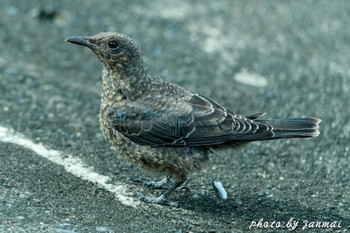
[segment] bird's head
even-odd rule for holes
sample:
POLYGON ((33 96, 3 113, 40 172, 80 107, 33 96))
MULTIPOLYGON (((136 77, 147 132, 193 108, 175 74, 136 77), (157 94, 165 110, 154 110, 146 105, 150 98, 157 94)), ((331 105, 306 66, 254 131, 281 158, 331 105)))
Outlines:
POLYGON ((67 38, 66 41, 72 43, 88 47, 94 52, 107 69, 111 69, 119 72, 124 70, 133 69, 142 63, 140 51, 138 47, 134 41, 130 38, 120 33, 108 32, 104 32, 93 36, 88 37, 86 36, 76 36, 67 38))

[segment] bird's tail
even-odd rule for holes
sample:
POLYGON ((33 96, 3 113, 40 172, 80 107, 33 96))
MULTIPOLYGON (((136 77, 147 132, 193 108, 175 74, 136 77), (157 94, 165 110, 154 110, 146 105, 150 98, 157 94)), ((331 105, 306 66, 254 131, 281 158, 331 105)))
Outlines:
POLYGON ((295 118, 283 119, 261 120, 254 120, 260 123, 265 124, 272 126, 272 131, 274 134, 271 139, 294 138, 310 138, 317 137, 320 133, 318 129, 321 120, 317 118, 311 118, 295 118))

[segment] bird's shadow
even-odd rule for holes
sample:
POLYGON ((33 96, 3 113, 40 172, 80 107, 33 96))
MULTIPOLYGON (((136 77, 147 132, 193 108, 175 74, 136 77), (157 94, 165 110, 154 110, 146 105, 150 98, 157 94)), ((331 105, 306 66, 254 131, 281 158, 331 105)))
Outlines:
POLYGON ((265 224, 279 221, 284 227, 291 219, 298 222, 297 229, 301 230, 306 222, 324 222, 335 223, 343 229, 350 229, 350 219, 346 219, 337 213, 336 209, 322 211, 312 207, 303 205, 293 200, 278 200, 265 196, 255 194, 253 195, 246 195, 239 200, 237 199, 228 199, 224 201, 212 196, 201 196, 193 200, 185 200, 181 202, 179 207, 204 215, 210 215, 220 221, 225 222, 230 221, 244 222, 247 224, 246 229, 249 229, 250 225, 254 222, 257 224, 260 219, 265 224))

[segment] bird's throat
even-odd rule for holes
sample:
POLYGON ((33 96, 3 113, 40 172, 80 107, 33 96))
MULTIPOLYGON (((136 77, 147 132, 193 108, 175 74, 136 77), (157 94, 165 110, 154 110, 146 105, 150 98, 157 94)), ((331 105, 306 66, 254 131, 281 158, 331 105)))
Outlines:
POLYGON ((141 97, 143 94, 144 89, 140 87, 144 85, 143 83, 147 80, 147 76, 133 75, 128 73, 120 72, 116 72, 113 70, 109 70, 104 68, 102 75, 102 102, 108 102, 108 100, 113 100, 119 102, 125 100, 125 99, 134 100, 141 97))

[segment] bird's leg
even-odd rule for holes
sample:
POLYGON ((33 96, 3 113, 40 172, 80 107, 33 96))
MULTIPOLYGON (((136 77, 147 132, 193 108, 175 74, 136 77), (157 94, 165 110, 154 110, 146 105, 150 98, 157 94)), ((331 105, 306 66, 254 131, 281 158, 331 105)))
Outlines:
POLYGON ((167 197, 174 191, 179 187, 183 185, 185 183, 186 179, 182 179, 180 180, 176 180, 171 186, 171 187, 166 190, 159 198, 162 198, 163 199, 167 197))
POLYGON ((137 195, 136 198, 140 200, 148 203, 152 203, 170 206, 178 207, 178 203, 176 202, 169 201, 166 199, 172 192, 185 183, 186 179, 187 178, 184 178, 180 180, 177 180, 173 183, 171 187, 166 190, 163 194, 158 197, 149 196, 137 195))
POLYGON ((135 179, 131 179, 133 182, 142 183, 144 186, 153 188, 158 189, 166 188, 164 186, 170 179, 170 175, 168 174, 160 180, 159 181, 155 181, 147 179, 143 177, 142 177, 135 179))
POLYGON ((149 181, 147 184, 146 182, 146 186, 158 189, 165 188, 164 185, 170 180, 170 176, 169 174, 165 176, 160 180, 158 181, 149 181))

